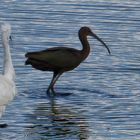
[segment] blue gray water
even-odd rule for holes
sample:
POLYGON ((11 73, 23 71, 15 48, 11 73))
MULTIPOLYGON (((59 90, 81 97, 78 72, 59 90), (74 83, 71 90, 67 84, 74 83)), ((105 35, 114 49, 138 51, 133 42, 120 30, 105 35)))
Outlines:
MULTIPOLYGON (((0 24, 4 21, 10 22, 12 26, 12 34, 13 40, 11 44, 11 49, 13 61, 16 72, 16 82, 18 90, 18 94, 12 102, 7 106, 6 111, 1 120, 9 125, 8 127, 0 130, 0 140, 140 140, 140 0, 120 0, 63 0, 59 1, 55 0, 7 0, 0 1, 0 24), (46 96, 46 90, 50 82, 52 76, 52 72, 42 72, 34 69, 29 66, 24 66, 25 58, 24 56, 27 51, 36 51, 45 49, 50 47, 65 46, 80 49, 81 45, 78 38, 77 33, 81 26, 88 26, 106 42, 111 50, 112 54, 110 57, 105 48, 95 39, 89 38, 91 49, 91 53, 84 63, 74 70, 66 73, 60 78, 55 87, 58 92, 67 93, 72 93, 68 96, 58 96, 51 100, 46 96)), ((0 58, 0 68, 2 71, 2 62, 4 61, 0 58)), ((0 53, 2 59, 3 54, 3 50, 1 46, 0 53)))

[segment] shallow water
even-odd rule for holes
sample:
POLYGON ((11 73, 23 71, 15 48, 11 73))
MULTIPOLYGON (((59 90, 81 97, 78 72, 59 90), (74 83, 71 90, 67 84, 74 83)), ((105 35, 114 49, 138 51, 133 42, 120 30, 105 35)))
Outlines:
MULTIPOLYGON (((128 0, 112 0, 108 1, 104 0, 89 0, 85 1, 81 0, 68 0, 59 2, 55 0, 48 1, 42 0, 23 0, 6 0, 1 2, 0 7, 0 22, 7 21, 11 23, 12 27, 12 34, 13 40, 11 44, 11 49, 13 61, 17 76, 16 81, 18 90, 18 94, 12 102, 7 106, 5 114, 2 118, 1 122, 5 122, 10 126, 0 130, 0 140, 86 140, 139 140, 140 138, 140 82, 140 29, 140 4, 139 0, 132 1, 128 0), (91 49, 91 53, 84 63, 74 70, 66 73, 62 75, 56 85, 57 92, 67 93, 69 96, 60 96, 50 99, 46 96, 46 90, 50 82, 52 76, 52 72, 43 72, 35 70, 30 67, 24 65, 25 59, 24 55, 28 51, 35 51, 58 46, 66 46, 80 49, 81 45, 77 36, 77 32, 81 26, 88 26, 104 40, 111 49, 112 55, 108 55, 106 50, 95 39, 89 38, 91 49)), ((0 68, 2 71, 2 64, 3 60, 1 58, 0 63, 0 68)), ((0 55, 3 56, 3 50, 0 48, 0 55)))

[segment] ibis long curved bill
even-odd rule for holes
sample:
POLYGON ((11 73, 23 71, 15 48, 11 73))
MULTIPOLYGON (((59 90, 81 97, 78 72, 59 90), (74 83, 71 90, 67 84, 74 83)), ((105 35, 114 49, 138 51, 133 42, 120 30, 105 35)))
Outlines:
POLYGON ((103 47, 104 45, 107 50, 110 55, 111 53, 111 52, 109 48, 104 41, 95 34, 95 32, 94 34, 92 31, 90 35, 94 37, 96 39, 103 44, 103 47))

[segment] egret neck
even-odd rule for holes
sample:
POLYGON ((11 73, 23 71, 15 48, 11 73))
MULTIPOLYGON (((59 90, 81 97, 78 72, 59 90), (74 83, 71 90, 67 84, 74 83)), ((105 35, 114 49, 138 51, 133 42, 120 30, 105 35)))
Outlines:
POLYGON ((9 42, 9 38, 6 38, 6 34, 5 32, 2 36, 4 51, 4 66, 3 73, 5 77, 11 81, 12 79, 12 82, 15 78, 15 72, 13 67, 11 55, 10 51, 9 42))

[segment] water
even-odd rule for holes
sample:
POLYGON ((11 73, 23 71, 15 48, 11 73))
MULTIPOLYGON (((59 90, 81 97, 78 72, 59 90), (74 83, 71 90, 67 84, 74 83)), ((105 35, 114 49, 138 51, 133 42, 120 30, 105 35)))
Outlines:
MULTIPOLYGON (((5 114, 0 121, 8 123, 9 127, 0 130, 0 140, 86 140, 140 140, 140 85, 140 50, 139 46, 140 42, 140 1, 120 0, 83 0, 64 0, 60 1, 52 0, 35 0, 7 0, 1 1, 0 8, 0 22, 6 21, 11 23, 12 27, 12 35, 13 39, 11 47, 13 61, 17 76, 16 81, 18 90, 18 94, 12 102, 7 106, 5 114), (56 91, 64 93, 71 93, 69 96, 57 97, 51 100, 46 96, 46 90, 50 82, 52 76, 52 72, 43 72, 35 70, 30 67, 24 65, 25 59, 24 55, 28 51, 36 51, 51 47, 62 46, 63 45, 80 49, 81 45, 77 36, 77 32, 81 26, 88 26, 104 40, 111 49, 112 55, 108 55, 106 50, 95 39, 89 38, 91 48, 91 52, 87 60, 73 71, 65 73, 59 80, 56 85, 56 91)), ((0 57, 4 56, 2 47, 0 50, 0 57)), ((0 59, 0 68, 2 71, 2 59, 0 59)))

